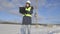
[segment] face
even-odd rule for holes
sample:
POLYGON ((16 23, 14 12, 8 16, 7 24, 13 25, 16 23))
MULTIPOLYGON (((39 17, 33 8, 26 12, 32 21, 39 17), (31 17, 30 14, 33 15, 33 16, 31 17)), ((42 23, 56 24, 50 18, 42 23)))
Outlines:
POLYGON ((27 7, 29 7, 29 4, 26 4, 27 7))

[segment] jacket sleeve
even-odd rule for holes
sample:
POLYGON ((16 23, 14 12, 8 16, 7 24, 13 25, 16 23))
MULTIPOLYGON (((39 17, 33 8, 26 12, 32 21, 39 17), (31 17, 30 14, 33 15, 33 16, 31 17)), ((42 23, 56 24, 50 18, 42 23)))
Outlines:
POLYGON ((33 8, 32 6, 30 11, 26 11, 26 14, 33 14, 33 8))

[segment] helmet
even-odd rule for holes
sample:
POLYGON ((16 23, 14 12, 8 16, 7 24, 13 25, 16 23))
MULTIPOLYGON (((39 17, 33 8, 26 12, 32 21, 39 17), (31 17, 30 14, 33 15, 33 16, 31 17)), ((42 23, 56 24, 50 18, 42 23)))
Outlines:
POLYGON ((25 3, 27 3, 31 4, 31 2, 29 0, 25 3))

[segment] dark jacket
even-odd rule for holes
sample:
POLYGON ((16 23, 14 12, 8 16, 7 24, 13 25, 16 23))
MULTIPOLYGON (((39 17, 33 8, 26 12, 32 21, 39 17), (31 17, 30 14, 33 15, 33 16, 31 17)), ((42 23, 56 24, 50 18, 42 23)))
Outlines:
POLYGON ((19 7, 19 13, 24 14, 32 14, 33 12, 33 8, 32 6, 30 12, 26 11, 25 8, 27 7, 19 7))

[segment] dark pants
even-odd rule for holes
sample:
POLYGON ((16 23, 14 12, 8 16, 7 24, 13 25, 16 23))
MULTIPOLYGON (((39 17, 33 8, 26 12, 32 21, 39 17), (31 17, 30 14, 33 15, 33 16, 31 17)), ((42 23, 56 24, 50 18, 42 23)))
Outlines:
POLYGON ((25 25, 30 25, 32 21, 31 18, 32 17, 24 16, 23 15, 23 19, 22 24, 25 25))

